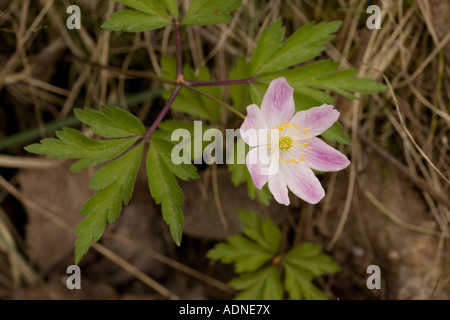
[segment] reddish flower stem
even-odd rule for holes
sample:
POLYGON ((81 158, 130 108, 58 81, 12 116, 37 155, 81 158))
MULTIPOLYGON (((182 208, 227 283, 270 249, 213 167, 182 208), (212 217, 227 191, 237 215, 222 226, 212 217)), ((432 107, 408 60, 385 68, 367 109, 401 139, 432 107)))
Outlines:
POLYGON ((180 25, 179 21, 175 21, 174 27, 175 29, 176 53, 177 67, 177 77, 176 82, 177 84, 174 89, 171 96, 153 123, 144 136, 144 141, 150 138, 151 134, 155 131, 157 127, 164 118, 170 109, 172 104, 179 92, 182 86, 183 80, 182 54, 181 43, 180 25))
POLYGON ((175 31, 176 53, 177 66, 176 85, 171 96, 151 126, 144 135, 144 141, 148 140, 152 134, 167 114, 179 92, 183 86, 207 96, 211 99, 215 100, 228 108, 244 119, 244 115, 231 107, 216 99, 192 87, 199 86, 210 86, 233 85, 251 83, 255 81, 253 78, 212 81, 196 81, 184 80, 183 66, 182 53, 181 40, 180 25, 179 21, 175 21, 174 25, 175 31))
POLYGON ((164 107, 158 115, 152 125, 148 130, 144 136, 144 140, 147 140, 155 130, 159 124, 163 119, 167 113, 169 111, 172 104, 179 92, 181 88, 181 85, 177 85, 174 90, 171 96, 164 107))

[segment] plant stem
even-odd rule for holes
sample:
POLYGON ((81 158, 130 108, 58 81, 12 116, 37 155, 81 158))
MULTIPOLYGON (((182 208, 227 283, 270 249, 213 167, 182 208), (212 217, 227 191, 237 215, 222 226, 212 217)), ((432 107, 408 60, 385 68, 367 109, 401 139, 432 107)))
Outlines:
MULTIPOLYGON (((208 86, 231 85, 250 83, 256 81, 252 78, 230 80, 212 81, 194 81, 184 80, 181 40, 180 25, 179 21, 175 21, 174 25, 175 31, 176 50, 177 70, 175 85, 175 87, 170 98, 153 123, 144 136, 144 141, 148 140, 159 124, 164 118, 167 113, 170 109, 172 104, 182 87, 184 87, 200 94, 223 106, 243 119, 245 119, 245 115, 240 112, 231 106, 220 100, 194 87, 197 86, 208 86)), ((171 84, 175 84, 172 81, 171 84)))
POLYGON ((240 117, 240 118, 245 119, 245 115, 240 112, 231 106, 224 102, 200 90, 194 87, 190 86, 185 83, 184 82, 183 86, 188 89, 202 95, 219 104, 223 106, 240 117))
POLYGON ((148 139, 155 130, 159 124, 163 119, 167 113, 169 111, 172 104, 179 92, 182 86, 178 85, 177 85, 174 90, 171 96, 164 107, 158 115, 154 122, 153 123, 144 136, 144 141, 148 139))
POLYGON ((253 78, 247 78, 243 79, 233 79, 229 80, 207 81, 198 81, 184 80, 184 84, 191 86, 215 86, 230 85, 247 84, 252 83, 256 80, 253 78))
POLYGON ((154 132, 159 124, 164 118, 170 109, 172 104, 179 92, 182 86, 184 81, 183 76, 182 53, 181 43, 180 26, 179 21, 175 21, 174 25, 175 31, 176 50, 177 70, 177 78, 175 83, 176 85, 172 94, 168 101, 144 136, 144 141, 148 140, 153 132, 154 132))

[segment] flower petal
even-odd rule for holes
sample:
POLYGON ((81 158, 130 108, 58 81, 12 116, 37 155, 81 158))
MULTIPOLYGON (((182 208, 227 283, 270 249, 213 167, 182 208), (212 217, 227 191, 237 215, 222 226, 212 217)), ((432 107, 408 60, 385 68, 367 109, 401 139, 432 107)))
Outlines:
POLYGON ((284 177, 280 170, 278 174, 270 175, 268 177, 268 186, 270 191, 274 197, 274 199, 278 202, 287 206, 290 204, 286 182, 284 177))
POLYGON ((281 124, 286 121, 290 120, 294 114, 295 110, 295 106, 293 96, 294 90, 288 83, 284 77, 281 77, 273 80, 270 84, 263 98, 261 106, 261 110, 263 113, 266 121, 270 128, 281 124))
MULTIPOLYGON (((291 164, 283 164, 281 167, 284 176, 288 187, 293 193, 303 200, 312 204, 316 204, 325 196, 325 192, 320 182, 309 167, 304 163, 291 164)), ((270 177, 269 179, 269 189, 270 187, 270 177)))
POLYGON ((334 122, 336 122, 340 114, 332 105, 323 104, 322 106, 318 107, 314 107, 307 110, 301 111, 294 115, 290 122, 291 125, 294 126, 294 124, 302 129, 307 128, 311 135, 311 136, 315 136, 319 135, 333 125, 334 122))
POLYGON ((266 122, 263 114, 260 108, 256 104, 252 104, 247 107, 247 115, 245 119, 240 128, 240 133, 245 142, 250 146, 254 147, 262 143, 258 143, 258 135, 259 130, 269 128, 266 122))
POLYGON ((308 143, 308 147, 312 148, 305 151, 310 155, 304 156, 305 162, 310 168, 321 171, 338 171, 343 169, 347 167, 350 163, 346 156, 337 150, 327 144, 321 140, 317 138, 312 138, 308 143))
POLYGON ((247 154, 246 159, 246 164, 251 176, 254 183, 257 188, 260 189, 265 185, 268 179, 268 175, 264 173, 269 169, 269 164, 265 165, 260 163, 258 157, 259 147, 251 149, 247 154))

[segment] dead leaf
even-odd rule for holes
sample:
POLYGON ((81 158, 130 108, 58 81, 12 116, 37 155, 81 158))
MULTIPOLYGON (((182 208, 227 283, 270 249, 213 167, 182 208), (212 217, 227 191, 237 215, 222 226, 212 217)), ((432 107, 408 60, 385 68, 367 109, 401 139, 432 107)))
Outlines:
MULTIPOLYGON (((24 170, 19 172, 18 179, 23 195, 27 198, 37 203, 43 207, 47 208, 59 218, 71 225, 75 226, 83 219, 79 213, 83 204, 93 193, 89 188, 89 179, 87 171, 73 174, 69 172, 70 163, 66 162, 50 169, 40 170, 24 170)), ((54 265, 67 256, 73 256, 74 248, 74 244, 76 236, 74 232, 68 232, 43 216, 39 212, 26 208, 28 220, 26 226, 26 234, 25 238, 27 254, 32 262, 38 265, 41 272, 45 275, 54 265)))

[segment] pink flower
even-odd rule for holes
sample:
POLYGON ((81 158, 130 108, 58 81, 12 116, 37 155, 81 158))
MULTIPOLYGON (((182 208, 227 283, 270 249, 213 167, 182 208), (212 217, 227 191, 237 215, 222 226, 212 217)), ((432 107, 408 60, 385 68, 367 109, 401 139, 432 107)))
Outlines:
POLYGON ((262 100, 261 108, 254 104, 247 107, 247 115, 240 129, 244 141, 252 148, 247 154, 246 163, 255 185, 260 189, 267 183, 270 191, 279 203, 289 205, 288 189, 303 200, 313 204, 317 203, 324 197, 325 192, 320 182, 311 169, 322 171, 338 171, 347 167, 350 163, 346 156, 316 137, 330 127, 339 118, 339 112, 331 105, 324 105, 295 113, 295 108, 293 96, 294 89, 287 83, 285 78, 281 77, 272 81, 262 100), (262 161, 264 153, 268 157, 268 161, 262 161), (259 139, 255 138, 256 131, 259 135, 259 139))

